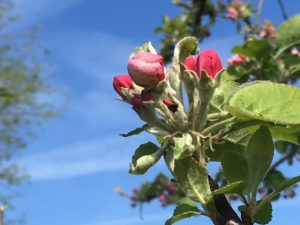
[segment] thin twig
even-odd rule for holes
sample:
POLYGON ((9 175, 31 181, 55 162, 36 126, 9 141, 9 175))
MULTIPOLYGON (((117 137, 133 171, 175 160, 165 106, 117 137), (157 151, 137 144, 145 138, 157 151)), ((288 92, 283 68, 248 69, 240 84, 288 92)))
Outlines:
POLYGON ((282 13, 282 15, 284 19, 285 20, 289 19, 288 18, 285 8, 283 4, 282 0, 277 0, 278 3, 281 11, 282 13))
POLYGON ((277 161, 270 167, 269 172, 273 171, 279 166, 287 160, 293 157, 298 151, 298 149, 296 150, 292 150, 287 154, 281 158, 277 161))
POLYGON ((256 20, 256 21, 257 26, 259 23, 259 19, 262 12, 262 9, 264 0, 259 0, 258 7, 257 6, 256 20))
MULTIPOLYGON (((199 7, 196 13, 195 18, 194 24, 193 35, 197 36, 197 26, 200 26, 200 29, 202 29, 202 17, 204 13, 205 10, 206 0, 200 0, 199 7)), ((193 4, 196 4, 197 1, 193 1, 193 4)))

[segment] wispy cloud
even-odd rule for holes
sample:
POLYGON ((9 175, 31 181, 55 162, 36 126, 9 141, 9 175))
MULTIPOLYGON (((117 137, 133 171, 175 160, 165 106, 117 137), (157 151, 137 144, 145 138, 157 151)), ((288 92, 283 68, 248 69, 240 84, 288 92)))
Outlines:
POLYGON ((85 125, 92 127, 101 125, 104 128, 113 123, 122 126, 131 124, 135 125, 138 121, 129 106, 124 106, 120 114, 121 102, 114 100, 117 95, 113 90, 112 85, 112 80, 114 75, 127 73, 126 67, 129 54, 133 51, 134 45, 128 40, 119 38, 113 35, 97 31, 76 30, 60 31, 54 35, 48 36, 43 39, 43 43, 47 48, 51 49, 50 55, 53 60, 52 64, 54 68, 55 73, 64 77, 68 80, 76 79, 85 83, 78 87, 72 86, 66 87, 69 92, 69 97, 70 103, 68 107, 68 113, 78 118, 82 121, 84 120, 85 125))
POLYGON ((134 140, 130 138, 126 140, 126 145, 124 145, 124 139, 118 136, 106 136, 98 139, 75 143, 71 145, 61 147, 57 149, 46 149, 44 152, 21 158, 17 162, 21 167, 26 168, 32 179, 34 181, 69 178, 100 172, 104 172, 128 169, 128 167, 131 157, 135 149, 139 144, 134 140))
POLYGON ((43 44, 50 49, 53 56, 59 60, 60 64, 71 68, 83 77, 96 79, 99 85, 105 86, 109 81, 110 83, 114 74, 127 74, 127 61, 130 54, 134 49, 135 45, 129 40, 124 39, 111 34, 99 31, 79 30, 65 30, 43 38, 43 44))
POLYGON ((41 20, 50 16, 52 16, 56 15, 73 6, 81 2, 83 0, 65 0, 61 1, 45 0, 13 0, 14 8, 14 13, 21 17, 20 23, 24 25, 27 25, 32 23, 36 24, 40 22, 41 20))

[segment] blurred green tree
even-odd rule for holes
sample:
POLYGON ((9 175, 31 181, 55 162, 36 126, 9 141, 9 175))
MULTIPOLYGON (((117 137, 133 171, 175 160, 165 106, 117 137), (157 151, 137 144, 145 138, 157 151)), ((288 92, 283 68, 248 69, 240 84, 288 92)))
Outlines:
POLYGON ((39 59, 41 53, 41 49, 35 48, 34 42, 36 34, 38 30, 35 28, 25 29, 15 26, 17 17, 12 14, 13 4, 9 1, 0 1, 0 185, 0 205, 7 205, 11 198, 11 194, 9 190, 9 186, 19 184, 29 177, 14 162, 13 157, 17 150, 25 148, 29 138, 34 136, 33 126, 40 124, 43 120, 51 118, 56 114, 55 111, 50 104, 46 102, 45 97, 47 95, 53 93, 54 89, 50 83, 42 64, 39 59))

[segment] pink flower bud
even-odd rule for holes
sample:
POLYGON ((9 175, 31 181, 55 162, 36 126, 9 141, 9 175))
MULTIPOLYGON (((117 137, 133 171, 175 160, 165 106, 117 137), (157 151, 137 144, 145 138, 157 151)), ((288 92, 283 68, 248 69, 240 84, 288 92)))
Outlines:
POLYGON ((222 65, 221 60, 216 51, 212 50, 207 50, 200 53, 197 58, 196 65, 196 72, 200 77, 202 72, 205 72, 207 76, 213 79, 215 79, 218 74, 222 71, 222 65))
POLYGON ((171 184, 167 184, 169 185, 165 185, 165 189, 173 193, 176 193, 177 191, 177 187, 171 184))
POLYGON ((186 68, 186 69, 195 71, 196 63, 196 56, 191 55, 189 56, 185 59, 183 63, 186 68))
POLYGON ((227 10, 228 12, 226 16, 225 17, 232 20, 236 20, 238 16, 238 12, 234 7, 230 6, 229 6, 227 10))
POLYGON ((130 76, 128 75, 118 75, 120 76, 115 76, 113 82, 113 86, 115 90, 122 98, 126 98, 122 90, 122 88, 130 89, 134 88, 132 86, 132 80, 130 76))
POLYGON ((162 56, 158 55, 148 52, 141 52, 143 53, 138 53, 134 55, 130 60, 129 58, 128 67, 128 72, 132 79, 137 85, 148 88, 152 88, 158 85, 158 83, 164 79, 164 69, 163 60, 162 56))
POLYGON ((216 51, 212 50, 206 50, 202 52, 197 56, 192 56, 192 55, 186 58, 183 63, 186 68, 187 69, 192 70, 199 76, 197 77, 201 77, 201 73, 204 72, 210 77, 213 79, 217 76, 222 69, 222 65, 221 60, 216 51))
POLYGON ((130 200, 134 202, 138 200, 138 199, 137 195, 131 195, 130 198, 130 200))
POLYGON ((242 64, 246 59, 246 57, 242 55, 236 55, 228 59, 228 64, 232 66, 236 66, 242 64))

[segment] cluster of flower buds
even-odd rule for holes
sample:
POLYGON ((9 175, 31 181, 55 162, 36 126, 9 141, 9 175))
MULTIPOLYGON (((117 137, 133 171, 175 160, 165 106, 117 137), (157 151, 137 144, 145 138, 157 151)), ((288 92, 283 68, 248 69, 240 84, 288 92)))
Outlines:
POLYGON ((276 30, 275 26, 268 20, 264 20, 263 23, 262 28, 259 32, 259 34, 258 34, 260 38, 269 38, 271 42, 275 40, 276 30))
POLYGON ((169 182, 168 178, 161 174, 156 177, 156 178, 153 183, 148 183, 145 185, 149 188, 143 188, 143 186, 139 189, 134 189, 133 188, 131 196, 127 196, 131 201, 131 207, 136 207, 140 204, 142 204, 146 202, 149 202, 157 198, 160 202, 162 207, 165 207, 171 204, 173 204, 185 195, 183 193, 175 184, 169 182))
POLYGON ((239 0, 235 1, 234 1, 228 6, 227 7, 227 13, 224 17, 233 21, 235 21, 239 19, 248 19, 251 15, 251 8, 249 4, 244 3, 239 0))
POLYGON ((298 48, 292 48, 291 50, 291 54, 295 56, 300 58, 300 52, 298 48))
MULTIPOLYGON (((222 66, 221 61, 217 53, 213 50, 204 51, 197 55, 190 55, 184 61, 171 66, 170 68, 165 68, 163 61, 163 57, 157 54, 149 42, 150 47, 146 50, 142 51, 137 51, 130 56, 127 67, 128 71, 128 75, 121 75, 114 77, 113 85, 115 90, 125 102, 130 103, 141 119, 156 127, 169 133, 179 131, 185 132, 196 127, 200 129, 205 123, 208 105, 213 92, 220 80, 218 75, 222 72, 222 66), (183 96, 181 92, 183 85, 189 97, 189 103, 197 101, 202 102, 193 106, 197 111, 195 109, 192 117, 190 110, 187 112, 183 102, 183 96), (192 126, 192 121, 198 120, 197 125, 192 126), (198 93, 198 99, 195 99, 195 89, 198 93)), ((188 108, 192 108, 190 104, 188 108)))
POLYGON ((237 66, 243 64, 245 62, 246 58, 244 55, 238 54, 239 55, 235 55, 227 60, 228 64, 231 66, 237 66))

